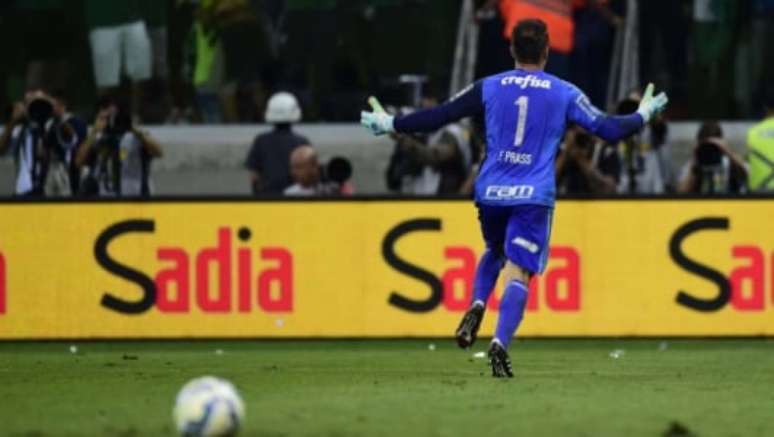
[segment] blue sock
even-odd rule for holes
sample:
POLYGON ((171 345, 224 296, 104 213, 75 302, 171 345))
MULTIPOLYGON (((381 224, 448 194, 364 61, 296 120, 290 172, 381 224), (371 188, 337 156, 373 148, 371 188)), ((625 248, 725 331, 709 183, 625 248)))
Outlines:
POLYGON ((480 302, 485 306, 496 284, 500 272, 504 263, 504 259, 500 256, 492 251, 487 249, 482 256, 478 265, 475 277, 473 290, 474 294, 473 299, 473 303, 480 302))
POLYGON ((500 305, 500 312, 494 339, 507 349, 523 317, 528 295, 528 290, 525 284, 517 280, 513 280, 507 286, 500 305))

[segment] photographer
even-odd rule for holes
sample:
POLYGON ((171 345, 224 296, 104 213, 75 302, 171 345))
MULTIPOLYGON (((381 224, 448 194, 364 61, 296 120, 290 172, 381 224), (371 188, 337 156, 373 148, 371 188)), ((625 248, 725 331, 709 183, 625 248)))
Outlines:
POLYGON ((99 104, 98 113, 92 129, 85 141, 79 146, 76 158, 76 165, 86 175, 81 184, 80 194, 86 196, 131 197, 149 197, 152 191, 150 179, 150 165, 153 158, 162 157, 162 148, 149 134, 140 130, 133 124, 131 116, 126 105, 119 105, 106 98, 99 104))
POLYGON ((343 158, 333 158, 325 169, 320 166, 317 153, 312 146, 304 145, 294 149, 291 154, 289 163, 293 184, 284 190, 283 195, 291 197, 305 197, 320 196, 351 195, 353 191, 350 180, 352 173, 351 163, 343 158))
POLYGON ((616 192, 617 185, 620 179, 621 163, 617 150, 611 145, 598 143, 593 136, 589 134, 579 127, 573 125, 568 131, 562 148, 556 162, 557 185, 560 194, 611 194, 616 192))
POLYGON ((704 122, 697 133, 697 144, 693 151, 693 158, 682 168, 678 191, 682 193, 711 194, 723 194, 742 193, 746 190, 747 170, 744 161, 729 148, 723 137, 722 127, 716 122, 704 122))
POLYGON ((47 176, 52 155, 51 147, 47 142, 48 132, 55 126, 54 105, 50 96, 40 90, 35 90, 27 93, 23 102, 14 103, 9 119, 0 136, 0 155, 9 152, 13 155, 16 165, 16 172, 15 195, 21 197, 44 196, 47 176))
MULTIPOLYGON (((674 191, 673 174, 670 157, 670 149, 668 139, 668 125, 662 116, 658 115, 651 120, 639 134, 629 137, 616 146, 622 151, 622 172, 618 188, 618 192, 622 194, 662 194, 667 191, 674 191)), ((632 92, 628 97, 619 103, 616 114, 626 114, 636 110, 639 106, 641 98, 640 92, 632 92)))
MULTIPOLYGON (((468 134, 459 124, 453 123, 426 137, 406 134, 391 134, 392 138, 395 142, 395 150, 390 160, 386 175, 388 189, 410 195, 455 195, 461 192, 471 170, 472 165, 472 153, 468 138, 468 134)), ((433 97, 425 97, 422 102, 421 109, 428 109, 438 105, 438 100, 433 97)))
POLYGON ((64 195, 77 194, 79 190, 79 171, 75 163, 75 156, 79 145, 85 140, 88 130, 88 124, 80 117, 68 111, 67 101, 62 92, 56 91, 51 94, 55 124, 47 133, 46 141, 53 151, 50 164, 49 173, 46 184, 46 193, 50 195, 64 195))

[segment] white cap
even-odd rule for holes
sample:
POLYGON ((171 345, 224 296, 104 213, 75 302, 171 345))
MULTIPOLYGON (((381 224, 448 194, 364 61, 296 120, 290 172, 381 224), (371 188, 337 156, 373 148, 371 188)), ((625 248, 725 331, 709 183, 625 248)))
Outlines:
POLYGON ((295 96, 287 92, 280 92, 273 95, 269 100, 265 114, 265 119, 267 123, 296 123, 301 121, 302 115, 300 106, 295 96))

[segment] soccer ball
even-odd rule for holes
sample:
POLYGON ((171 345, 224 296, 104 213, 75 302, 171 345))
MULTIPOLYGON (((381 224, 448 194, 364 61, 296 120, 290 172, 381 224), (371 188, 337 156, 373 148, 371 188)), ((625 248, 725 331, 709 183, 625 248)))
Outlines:
POLYGON ((173 414, 177 429, 182 436, 196 437, 201 436, 236 436, 244 416, 244 404, 235 387, 228 381, 210 376, 195 379, 187 383, 180 391, 177 396, 173 414))

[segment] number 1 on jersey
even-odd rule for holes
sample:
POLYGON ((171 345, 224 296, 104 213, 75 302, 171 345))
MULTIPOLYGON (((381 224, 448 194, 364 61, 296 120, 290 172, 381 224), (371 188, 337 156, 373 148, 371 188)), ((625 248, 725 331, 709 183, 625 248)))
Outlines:
POLYGON ((523 144, 529 103, 529 98, 526 96, 521 96, 516 100, 515 104, 519 107, 518 112, 518 117, 515 137, 514 144, 515 147, 519 147, 523 144))

